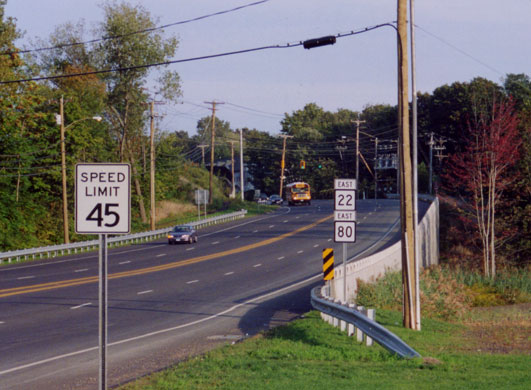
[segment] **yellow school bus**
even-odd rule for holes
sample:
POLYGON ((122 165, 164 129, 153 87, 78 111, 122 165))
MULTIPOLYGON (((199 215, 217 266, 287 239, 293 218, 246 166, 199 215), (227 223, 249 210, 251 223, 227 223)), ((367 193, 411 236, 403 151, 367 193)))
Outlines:
POLYGON ((311 201, 310 184, 303 182, 294 182, 286 185, 286 199, 289 205, 301 204, 305 204, 310 205, 311 201))

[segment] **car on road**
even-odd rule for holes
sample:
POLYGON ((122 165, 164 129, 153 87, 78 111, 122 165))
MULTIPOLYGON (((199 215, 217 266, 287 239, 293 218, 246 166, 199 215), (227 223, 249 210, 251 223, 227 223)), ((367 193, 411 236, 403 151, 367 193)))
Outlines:
POLYGON ((197 231, 195 230, 193 226, 185 225, 178 225, 173 228, 167 235, 168 240, 168 244, 172 245, 179 243, 187 243, 191 244, 198 241, 197 231))
POLYGON ((281 205, 283 204, 283 200, 278 194, 274 194, 269 197, 269 204, 274 205, 281 205))
POLYGON ((269 198, 266 193, 261 193, 257 199, 257 203, 260 204, 267 204, 269 200, 269 198))

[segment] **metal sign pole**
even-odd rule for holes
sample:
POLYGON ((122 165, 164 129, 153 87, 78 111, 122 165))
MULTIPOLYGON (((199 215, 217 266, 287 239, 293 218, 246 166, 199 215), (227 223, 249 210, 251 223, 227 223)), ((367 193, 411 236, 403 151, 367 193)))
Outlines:
POLYGON ((347 304, 347 271, 346 267, 347 261, 347 243, 343 243, 343 302, 347 304))
POLYGON ((100 361, 99 376, 100 390, 107 390, 107 234, 100 234, 99 237, 99 341, 100 361))

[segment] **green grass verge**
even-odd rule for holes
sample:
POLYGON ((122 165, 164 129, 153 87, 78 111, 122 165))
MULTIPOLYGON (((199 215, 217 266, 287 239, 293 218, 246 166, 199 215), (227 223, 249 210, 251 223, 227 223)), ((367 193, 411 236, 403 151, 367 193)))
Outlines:
POLYGON ((531 380, 530 356, 522 354, 485 354, 463 348, 467 343, 466 326, 436 320, 424 319, 421 333, 405 329, 401 326, 402 317, 399 312, 380 310, 377 314, 377 320, 413 347, 424 357, 434 357, 434 361, 422 358, 409 360, 401 359, 391 355, 380 346, 366 347, 322 321, 317 312, 311 312, 303 318, 241 343, 220 348, 198 357, 193 358, 174 367, 120 387, 121 390, 225 389, 416 389, 527 389, 531 380))

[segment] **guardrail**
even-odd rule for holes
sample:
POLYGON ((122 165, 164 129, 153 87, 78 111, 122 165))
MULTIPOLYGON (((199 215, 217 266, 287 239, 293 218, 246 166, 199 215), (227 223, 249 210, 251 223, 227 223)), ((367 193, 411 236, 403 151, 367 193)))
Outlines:
MULTIPOLYGON (((4 252, 0 253, 0 262, 6 262, 10 263, 13 261, 17 262, 23 259, 38 259, 54 257, 61 255, 92 250, 96 250, 99 245, 99 240, 87 241, 65 244, 19 250, 4 252)), ((159 238, 164 237, 172 227, 152 231, 137 233, 121 236, 110 237, 107 241, 110 247, 134 243, 150 241, 159 238)), ((186 224, 193 226, 198 229, 215 224, 242 218, 247 214, 247 210, 243 210, 231 213, 188 223, 186 224)))
MULTIPOLYGON (((420 357, 420 354, 408 345, 397 336, 373 320, 351 307, 344 306, 335 302, 324 293, 328 287, 326 286, 321 286, 313 289, 311 293, 311 303, 314 308, 324 314, 336 319, 335 324, 337 327, 339 320, 353 325, 367 336, 377 342, 392 353, 404 358, 409 358, 420 357)), ((349 336, 353 333, 349 329, 349 336)), ((360 340, 358 333, 358 340, 360 340)), ((369 345, 369 338, 367 340, 369 345)))

